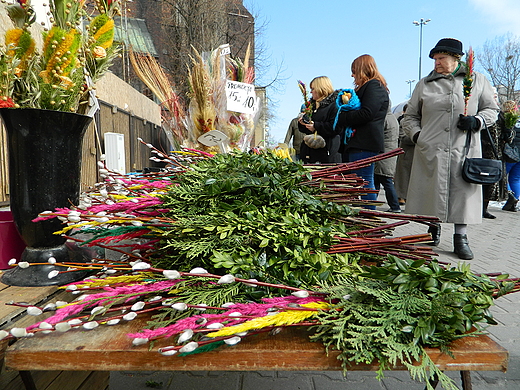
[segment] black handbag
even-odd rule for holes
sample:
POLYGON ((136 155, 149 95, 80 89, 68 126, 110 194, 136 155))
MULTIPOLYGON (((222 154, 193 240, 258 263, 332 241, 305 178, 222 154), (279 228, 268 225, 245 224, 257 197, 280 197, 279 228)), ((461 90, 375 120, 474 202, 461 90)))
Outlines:
POLYGON ((504 159, 505 161, 511 163, 519 162, 520 160, 520 153, 516 145, 507 143, 506 144, 505 142, 503 151, 504 159))
MULTIPOLYGON (((499 181, 502 177, 502 161, 494 159, 476 158, 468 158, 467 154, 469 150, 471 139, 471 131, 467 131, 467 134, 465 146, 465 159, 462 168, 462 176, 465 181, 470 183, 486 185, 493 184, 499 181)), ((497 156, 497 151, 486 124, 485 126, 495 157, 497 156)))

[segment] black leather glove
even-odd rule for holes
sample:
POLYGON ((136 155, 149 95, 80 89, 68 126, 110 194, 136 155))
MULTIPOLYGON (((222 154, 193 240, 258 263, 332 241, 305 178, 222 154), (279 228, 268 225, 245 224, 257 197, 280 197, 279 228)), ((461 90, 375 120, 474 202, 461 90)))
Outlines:
POLYGON ((457 126, 460 129, 464 131, 470 130, 475 132, 479 130, 481 126, 480 120, 477 117, 473 116, 465 116, 461 114, 459 116, 459 120, 457 126))
POLYGON ((515 137, 516 133, 514 128, 512 129, 503 129, 501 134, 501 138, 504 142, 509 144, 512 143, 515 137))
POLYGON ((418 132, 414 134, 412 139, 413 143, 415 143, 416 145, 419 135, 420 135, 420 131, 418 131, 418 132))

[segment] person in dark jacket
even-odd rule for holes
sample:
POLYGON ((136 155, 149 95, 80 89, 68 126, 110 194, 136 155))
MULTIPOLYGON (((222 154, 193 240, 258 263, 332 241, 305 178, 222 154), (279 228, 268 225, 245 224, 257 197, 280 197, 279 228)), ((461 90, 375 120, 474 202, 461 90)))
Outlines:
MULTIPOLYGON (((483 194, 483 218, 494 219, 497 217, 488 211, 488 206, 490 201, 502 201, 507 199, 511 199, 512 195, 508 185, 508 180, 506 172, 506 157, 503 153, 504 145, 512 142, 515 135, 513 129, 506 128, 504 115, 503 111, 499 111, 497 122, 488 127, 489 133, 493 141, 494 148, 489 139, 487 132, 481 130, 481 138, 482 158, 496 159, 502 161, 502 169, 503 175, 501 179, 496 183, 482 186, 483 194)), ((492 89, 495 91, 495 99, 498 104, 498 96, 495 88, 492 89)))
POLYGON ((334 131, 333 126, 337 112, 336 99, 339 91, 335 91, 329 78, 325 76, 320 76, 313 79, 310 84, 311 100, 313 111, 310 123, 304 123, 304 117, 300 117, 298 123, 298 127, 301 132, 305 134, 315 136, 306 139, 301 143, 300 150, 300 158, 305 163, 341 163, 341 155, 339 151, 340 143, 340 136, 338 132, 334 131), (325 142, 325 147, 315 148, 318 143, 315 138, 319 136, 323 138, 325 142))
POLYGON ((403 129, 401 123, 407 108, 407 103, 403 107, 403 113, 397 118, 399 125, 399 139, 398 146, 404 150, 404 153, 397 156, 396 171, 394 179, 395 187, 398 197, 399 205, 405 205, 413 159, 415 144, 406 134, 403 129))
MULTIPOLYGON (((520 196, 520 162, 512 161, 506 161, 506 171, 508 183, 509 194, 506 202, 502 209, 508 211, 517 212, 517 206, 520 196)), ((513 140, 510 143, 517 146, 520 150, 520 120, 518 120, 512 130, 513 134, 512 135, 513 140)), ((512 107, 516 111, 517 103, 513 101, 506 101, 504 104, 504 111, 508 111, 512 107)))
MULTIPOLYGON (((384 188, 385 196, 390 209, 386 210, 388 212, 401 213, 401 209, 399 204, 396 190, 394 184, 394 179, 396 168, 397 157, 393 157, 375 162, 374 173, 374 181, 376 190, 380 190, 381 185, 384 188)), ((391 105, 389 104, 388 110, 385 121, 384 135, 385 153, 398 148, 399 126, 397 119, 391 110, 391 105)))
MULTIPOLYGON (((355 91, 361 103, 361 109, 341 112, 338 119, 338 127, 345 129, 342 144, 342 154, 343 162, 351 162, 374 156, 384 151, 384 126, 389 104, 389 95, 386 81, 378 70, 376 63, 372 56, 365 54, 355 59, 351 66, 352 75, 354 79, 355 91)), ((368 183, 366 187, 370 189, 375 189, 374 182, 374 163, 370 166, 354 171, 368 183)), ((377 199, 377 193, 372 193, 362 197, 369 201, 377 199)), ((375 205, 367 207, 375 209, 375 205)))

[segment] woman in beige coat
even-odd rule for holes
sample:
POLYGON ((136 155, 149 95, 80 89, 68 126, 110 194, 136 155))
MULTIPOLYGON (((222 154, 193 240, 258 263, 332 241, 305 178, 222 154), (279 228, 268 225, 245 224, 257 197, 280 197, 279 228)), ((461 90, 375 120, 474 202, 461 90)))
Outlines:
MULTIPOLYGON (((493 90, 488 80, 480 73, 473 74, 473 86, 468 105, 467 116, 463 116, 464 102, 462 82, 466 74, 466 66, 459 61, 463 54, 461 41, 449 38, 440 40, 430 53, 430 58, 435 60, 435 68, 429 75, 419 81, 413 93, 403 120, 403 129, 416 144, 406 204, 406 213, 436 216, 443 222, 455 224, 453 241, 454 251, 461 259, 469 260, 474 257, 467 240, 467 224, 481 223, 482 213, 482 189, 479 185, 467 183, 461 176, 462 165, 464 158, 464 148, 467 130, 472 132, 471 143, 468 157, 481 157, 480 130, 496 121, 499 110, 493 96, 493 90)), ((432 235, 433 246, 440 243, 440 225, 432 225, 429 230, 432 235)))

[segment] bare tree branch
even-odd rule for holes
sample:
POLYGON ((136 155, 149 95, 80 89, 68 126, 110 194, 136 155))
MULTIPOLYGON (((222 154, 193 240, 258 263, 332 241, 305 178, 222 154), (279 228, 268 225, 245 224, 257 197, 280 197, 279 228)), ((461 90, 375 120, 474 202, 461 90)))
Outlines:
POLYGON ((519 96, 518 91, 520 83, 520 39, 512 34, 508 33, 485 43, 481 52, 478 53, 477 58, 483 68, 490 76, 492 83, 497 89, 500 101, 511 100, 517 100, 519 96))

